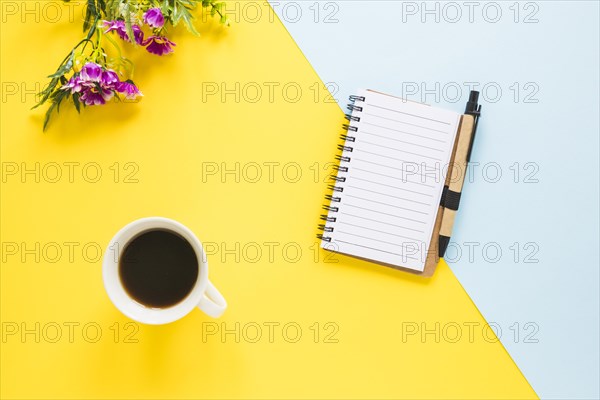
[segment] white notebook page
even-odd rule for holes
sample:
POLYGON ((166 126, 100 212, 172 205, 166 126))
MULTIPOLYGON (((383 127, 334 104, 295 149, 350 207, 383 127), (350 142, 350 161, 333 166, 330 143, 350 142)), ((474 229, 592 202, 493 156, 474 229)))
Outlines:
POLYGON ((342 161, 337 176, 340 181, 334 184, 344 192, 333 191, 334 200, 330 204, 329 218, 336 221, 327 222, 322 247, 342 253, 421 271, 424 267, 460 117, 461 114, 362 89, 357 95, 365 97, 365 101, 355 101, 355 106, 362 107, 362 111, 354 110, 351 115, 361 120, 348 122, 358 131, 349 131, 342 157, 350 157, 350 162, 342 161))

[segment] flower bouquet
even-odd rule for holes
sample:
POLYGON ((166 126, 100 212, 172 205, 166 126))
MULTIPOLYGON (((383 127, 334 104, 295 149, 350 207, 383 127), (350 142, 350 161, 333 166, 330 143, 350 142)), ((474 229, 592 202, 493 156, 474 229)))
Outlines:
POLYGON ((224 3, 211 0, 87 0, 83 28, 86 35, 66 56, 53 74, 49 76, 50 82, 39 95, 40 99, 34 108, 49 102, 50 104, 45 116, 43 128, 45 131, 53 111, 58 112, 63 101, 71 101, 79 113, 82 107, 106 104, 110 100, 133 100, 143 95, 132 79, 134 66, 132 62, 122 55, 120 43, 125 42, 141 47, 153 55, 162 56, 172 53, 176 45, 167 37, 168 29, 183 22, 191 33, 198 35, 193 23, 193 12, 201 6, 213 16, 218 17, 221 24, 230 25, 223 11, 224 3), (116 54, 112 55, 105 49, 109 43, 116 54))

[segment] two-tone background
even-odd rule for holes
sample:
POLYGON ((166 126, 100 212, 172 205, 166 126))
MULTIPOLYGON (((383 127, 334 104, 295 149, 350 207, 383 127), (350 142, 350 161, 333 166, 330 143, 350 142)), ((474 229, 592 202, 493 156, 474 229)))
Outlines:
POLYGON ((135 80, 145 95, 141 102, 85 109, 81 116, 67 106, 42 134, 43 111, 29 111, 50 72, 80 37, 83 2, 1 0, 1 263, 1 394, 3 398, 513 398, 595 399, 599 397, 599 252, 598 248, 599 154, 599 4, 595 1, 414 2, 410 1, 229 1, 225 7, 233 26, 226 29, 200 15, 197 25, 203 36, 196 38, 181 29, 175 32, 176 54, 159 59, 127 47, 137 66, 135 80), (315 234, 348 94, 363 86, 462 112, 470 89, 480 90, 483 113, 452 242, 433 279, 424 279, 319 250, 315 234), (211 278, 231 304, 223 318, 213 321, 198 311, 169 326, 143 326, 120 315, 105 295, 101 279, 101 260, 111 235, 131 220, 154 214, 178 219, 196 232, 208 252, 211 278))

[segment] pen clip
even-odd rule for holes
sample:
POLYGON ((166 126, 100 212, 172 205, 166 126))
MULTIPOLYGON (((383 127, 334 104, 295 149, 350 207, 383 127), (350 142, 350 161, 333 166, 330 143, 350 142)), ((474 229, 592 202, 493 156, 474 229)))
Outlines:
POLYGON ((467 162, 471 161, 470 160, 476 132, 479 118, 481 114, 481 105, 478 105, 479 91, 471 91, 469 97, 465 110, 465 114, 474 116, 474 123, 468 151, 467 156, 467 162))

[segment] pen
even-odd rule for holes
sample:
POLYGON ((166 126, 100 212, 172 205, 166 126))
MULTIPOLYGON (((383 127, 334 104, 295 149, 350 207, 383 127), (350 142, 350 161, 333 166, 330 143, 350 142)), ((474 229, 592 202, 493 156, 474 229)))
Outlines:
MULTIPOLYGON (((459 207, 460 199, 466 173, 467 166, 471 156, 476 131, 481 110, 481 105, 478 105, 479 92, 475 91, 471 91, 459 129, 454 158, 454 162, 451 166, 453 170, 458 167, 459 176, 455 179, 450 179, 449 184, 444 186, 440 204, 443 208, 443 212, 439 236, 439 256, 443 257, 448 246, 450 239, 456 213, 459 207)), ((448 176, 450 176, 451 172, 449 167, 448 176)))
POLYGON ((465 114, 473 116, 474 120, 474 124, 472 133, 469 148, 467 155, 467 163, 470 162, 471 155, 476 132, 479 118, 481 113, 481 105, 478 105, 479 91, 471 91, 465 110, 465 114))

